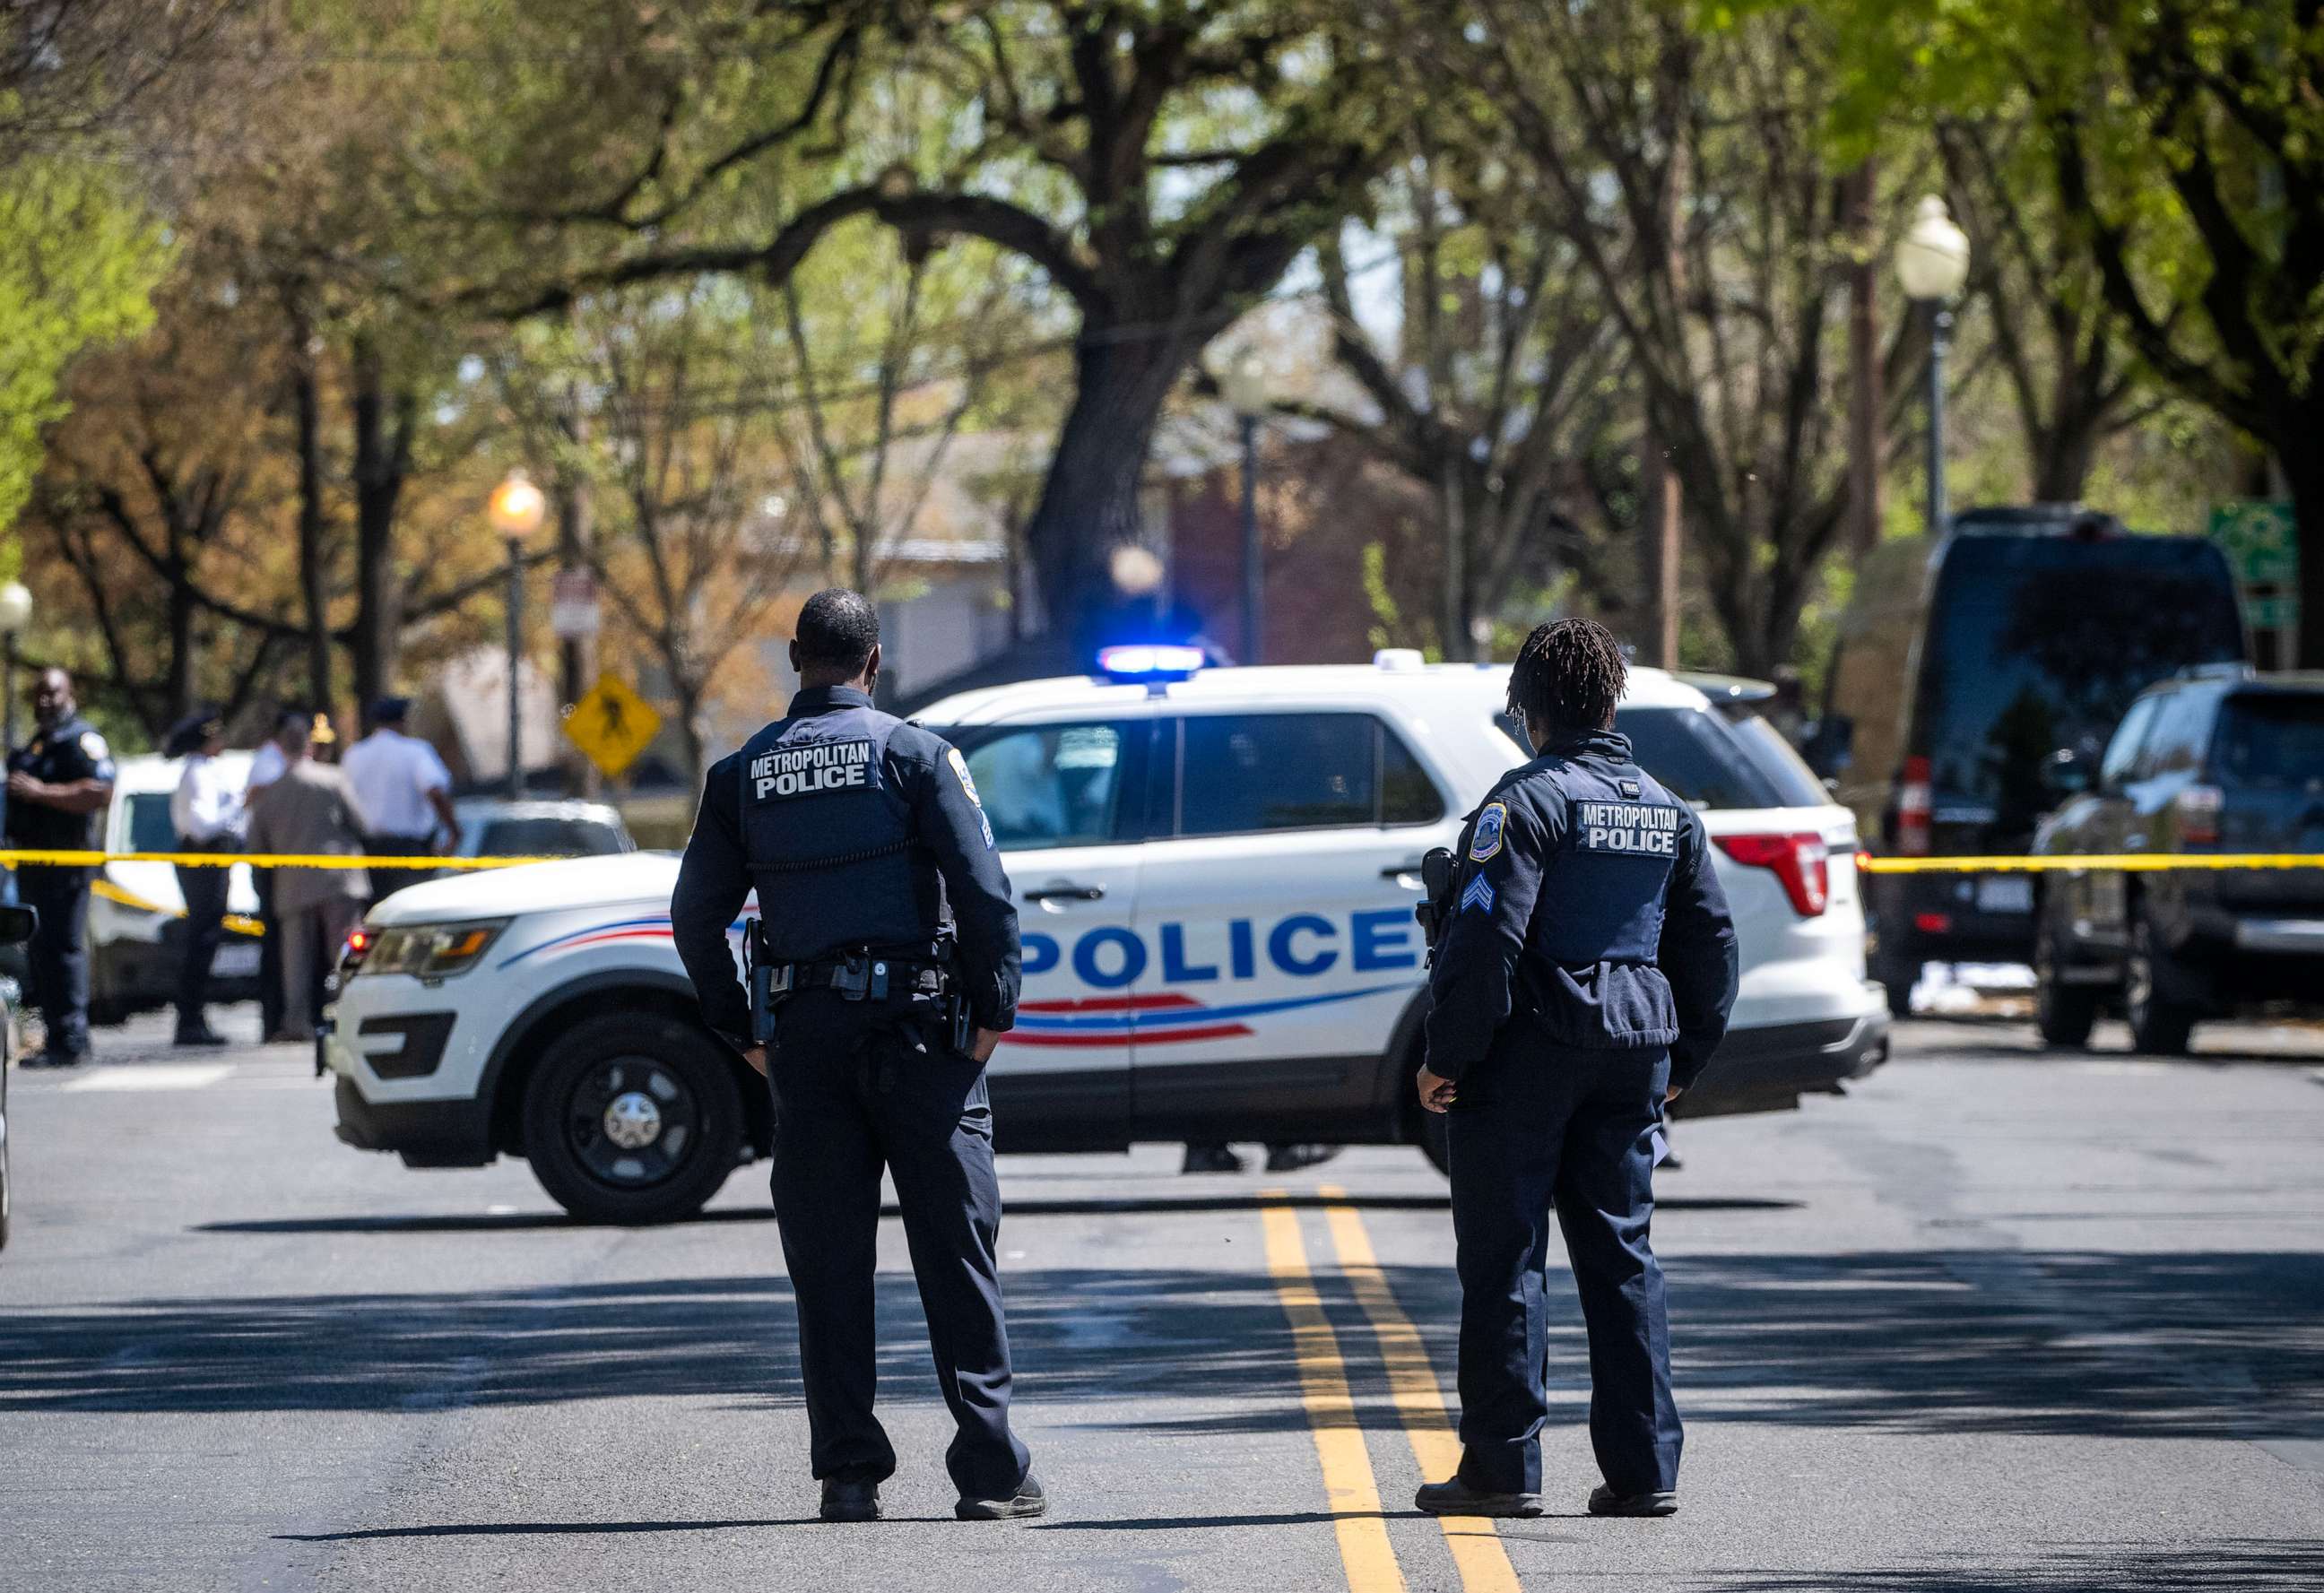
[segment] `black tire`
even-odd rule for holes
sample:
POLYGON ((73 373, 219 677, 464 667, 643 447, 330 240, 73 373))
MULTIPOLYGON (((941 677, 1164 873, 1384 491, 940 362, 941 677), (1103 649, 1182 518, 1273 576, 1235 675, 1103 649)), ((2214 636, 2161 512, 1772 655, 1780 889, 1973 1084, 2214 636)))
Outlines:
POLYGON ((714 1038, 675 1017, 637 1012, 586 1019, 556 1039, 530 1074, 521 1110, 526 1154, 541 1185, 569 1214, 586 1223, 643 1225, 685 1220, 697 1214, 738 1164, 745 1126, 743 1103, 733 1067, 714 1038))
POLYGON ((1419 1113, 1417 1138, 1424 1154, 1439 1173, 1450 1177, 1449 1132, 1448 1119, 1444 1114, 1421 1110, 1419 1113))
POLYGON ((2180 981, 2174 962, 2143 910, 2134 914, 2124 992, 2125 1015, 2129 1023, 2135 1051, 2147 1055, 2175 1056, 2187 1054, 2199 1009, 2179 993, 2180 981))
POLYGON ((96 996, 89 1000, 86 1019, 92 1027, 111 1027, 124 1025, 134 1013, 129 1002, 116 998, 96 996))
POLYGON ((2048 1047, 2065 1049, 2086 1049, 2099 1009, 2101 991, 2094 986, 2066 984, 2059 978, 2061 962, 2053 935, 2044 929, 2037 934, 2034 961, 2036 981, 2036 1026, 2041 1038, 2048 1047))

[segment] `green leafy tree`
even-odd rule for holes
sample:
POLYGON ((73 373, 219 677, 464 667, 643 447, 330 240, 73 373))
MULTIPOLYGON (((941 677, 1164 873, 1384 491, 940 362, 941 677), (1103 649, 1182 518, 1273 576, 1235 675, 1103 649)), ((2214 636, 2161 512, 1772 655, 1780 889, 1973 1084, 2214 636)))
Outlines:
POLYGON ((2288 483, 2301 525, 2300 662, 2324 665, 2324 453, 2314 443, 2324 431, 2324 12, 2287 0, 1816 0, 1840 32, 1845 75, 1837 131, 1865 143, 1940 106, 1953 115, 2024 115, 2038 132, 2049 198, 2142 363, 2165 383, 2270 447, 2288 483))
POLYGON ((152 322, 150 296, 169 259, 159 226, 119 181, 103 169, 66 160, 37 160, 0 170, 0 530, 11 526, 27 499, 42 456, 42 428, 65 413, 60 380, 69 360, 85 347, 135 334, 152 322))

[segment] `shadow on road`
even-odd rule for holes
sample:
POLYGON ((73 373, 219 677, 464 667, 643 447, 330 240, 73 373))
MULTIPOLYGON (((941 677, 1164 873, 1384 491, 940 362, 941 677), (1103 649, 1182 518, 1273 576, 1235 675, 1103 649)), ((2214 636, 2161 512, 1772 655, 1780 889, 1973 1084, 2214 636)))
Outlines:
MULTIPOLYGON (((2324 1395, 2324 1257, 2302 1253, 1937 1250, 1681 1257, 1669 1268, 1678 1380, 1689 1421, 1799 1423, 1895 1431, 2138 1436, 2310 1437, 2324 1395)), ((549 1404, 659 1393, 756 1406, 799 1396, 788 1284, 778 1277, 735 1275, 485 1291, 155 1300, 0 1315, 0 1411, 166 1412, 421 1409, 549 1404)), ((1007 1284, 1022 1400, 1055 1405, 1088 1402, 1092 1427, 1199 1434, 1303 1428, 1292 1340, 1271 1279, 1252 1270, 1124 1267, 1010 1272, 1007 1284)), ((933 1392, 921 1315, 909 1277, 880 1277, 881 1377, 891 1397, 933 1392)), ((1320 1266, 1316 1276, 1371 1423, 1396 1424, 1370 1330, 1337 1269, 1320 1266)), ((1397 1266, 1387 1279, 1447 1372, 1452 1365, 1458 1290, 1449 1267, 1397 1266)), ((1587 1364, 1571 1286, 1554 1278, 1550 1360, 1571 1400, 1587 1364)))
POLYGON ((2054 1552, 2035 1562, 2015 1568, 1941 1563, 1923 1567, 1748 1574, 1698 1584, 1720 1593, 2209 1593, 2227 1588, 2252 1593, 2306 1593, 2324 1584, 2324 1543, 2228 1540, 2183 1547, 2107 1546, 2054 1552))
MULTIPOLYGON (((1448 1194, 1351 1194, 1327 1197, 1308 1191, 1269 1197, 1254 1192, 1204 1196, 1022 1199, 1006 1201, 1007 1220, 1076 1216, 1127 1216, 1258 1211, 1268 1204, 1306 1209, 1349 1205, 1362 1210, 1450 1211, 1448 1194)), ((328 1216, 219 1221, 197 1225, 193 1232, 246 1235, 476 1232, 513 1231, 584 1227, 558 1211, 328 1216)), ((1772 1211, 1803 1209, 1803 1202, 1766 1197, 1681 1197, 1657 1199, 1656 1211, 1772 1211)), ((745 1223, 770 1221, 770 1208, 726 1208, 700 1212, 690 1223, 745 1223)), ((897 1206, 883 1205, 883 1217, 898 1217, 897 1206)))

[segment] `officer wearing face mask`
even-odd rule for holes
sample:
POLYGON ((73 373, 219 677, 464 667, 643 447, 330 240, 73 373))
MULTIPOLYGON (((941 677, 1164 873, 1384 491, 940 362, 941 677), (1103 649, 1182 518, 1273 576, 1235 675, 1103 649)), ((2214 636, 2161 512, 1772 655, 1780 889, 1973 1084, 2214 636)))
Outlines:
POLYGON ((1591 1358, 1590 1433, 1603 1481, 1587 1498, 1592 1515, 1657 1516, 1674 1512, 1682 1433, 1672 1395, 1663 1278, 1650 1244, 1651 1182, 1663 1109, 1699 1077, 1724 1035, 1738 978, 1734 929, 1698 815, 1637 766, 1614 720, 1628 673, 1614 637, 1594 622, 1575 618, 1536 628, 1513 665, 1508 695, 1536 758, 1503 777, 1465 829, 1441 901, 1432 906, 1433 999, 1418 1087, 1425 1109, 1445 1113, 1462 1315, 1459 1344, 1462 1461, 1454 1478, 1419 1489, 1418 1507, 1444 1515, 1537 1516, 1543 1513, 1540 1432, 1546 1421, 1545 1266, 1553 1205, 1582 1306, 1591 1358))
POLYGON ((965 760, 940 738, 872 707, 881 659, 876 614, 862 594, 832 588, 805 603, 789 653, 802 686, 785 714, 712 769, 672 902, 676 942, 711 1026, 769 1077, 776 1111, 771 1192, 798 1315, 798 1340, 823 1519, 874 1520, 897 1458, 872 1409, 877 1361, 873 1284, 883 1168, 892 1176, 935 1352, 938 1383, 958 1429, 945 1456, 964 1521, 1040 1515, 1047 1503, 1009 1422, 1011 1366, 994 1252, 1000 1212, 984 1064, 1015 1017, 1020 944, 1010 890, 965 760), (727 930, 754 888, 761 915, 747 953, 749 990, 737 982, 727 930))

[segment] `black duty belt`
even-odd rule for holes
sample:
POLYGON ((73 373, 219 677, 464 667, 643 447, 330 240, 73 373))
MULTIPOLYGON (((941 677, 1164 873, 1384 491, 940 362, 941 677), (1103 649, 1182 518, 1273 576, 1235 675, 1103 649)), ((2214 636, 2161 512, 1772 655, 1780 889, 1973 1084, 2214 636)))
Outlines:
POLYGON ((945 963, 920 958, 891 955, 868 949, 835 958, 801 962, 771 964, 768 970, 768 995, 777 999, 809 990, 830 989, 846 1000, 882 1002, 919 996, 941 999, 947 992, 951 976, 945 963))

